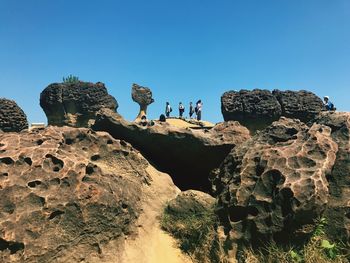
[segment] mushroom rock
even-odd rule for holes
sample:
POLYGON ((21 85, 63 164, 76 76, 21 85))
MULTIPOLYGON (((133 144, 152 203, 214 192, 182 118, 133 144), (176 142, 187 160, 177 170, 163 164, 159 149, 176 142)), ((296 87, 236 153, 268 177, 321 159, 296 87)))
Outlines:
POLYGON ((138 116, 137 116, 135 121, 141 119, 142 116, 147 116, 147 106, 154 102, 154 100, 152 97, 152 92, 149 88, 140 86, 136 84, 133 84, 132 87, 132 100, 139 104, 140 108, 140 110, 138 116))
POLYGON ((249 128, 253 132, 264 129, 274 121, 278 120, 282 116, 290 118, 295 118, 305 122, 312 120, 316 115, 322 111, 323 105, 322 100, 312 92, 302 90, 300 91, 283 91, 275 90, 271 93, 270 91, 256 89, 251 91, 246 90, 242 90, 238 92, 234 91, 225 92, 221 98, 221 109, 225 121, 232 120, 238 121, 243 125, 249 128))
MULTIPOLYGON (((156 170, 141 154, 124 141, 116 140, 106 133, 83 128, 61 127, 50 126, 42 130, 25 131, 20 133, 0 133, 0 187, 1 191, 0 206, 0 258, 2 262, 164 262, 159 258, 145 258, 151 248, 159 245, 159 239, 162 233, 158 224, 158 218, 161 214, 166 203, 176 197, 179 191, 169 176, 156 170)), ((170 240, 167 249, 173 251, 171 237, 167 236, 163 240, 170 240)), ((176 262, 184 262, 180 260, 172 259, 176 262)))
POLYGON ((326 211, 324 215, 327 219, 328 223, 326 227, 329 236, 334 236, 346 242, 350 242, 350 160, 350 112, 322 112, 312 121, 319 124, 326 125, 331 128, 331 135, 333 139, 338 145, 338 150, 336 160, 331 173, 327 176, 329 183, 329 192, 330 194, 326 211))
POLYGON ((300 121, 282 117, 264 130, 259 132, 250 140, 234 148, 221 165, 214 182, 216 193, 218 197, 218 213, 221 222, 225 229, 229 243, 233 244, 232 249, 237 246, 250 244, 255 245, 273 238, 279 242, 293 242, 294 234, 300 230, 303 238, 302 231, 303 227, 313 223, 327 207, 330 191, 327 177, 331 172, 337 156, 338 146, 331 135, 331 127, 314 123, 310 128, 300 121))
POLYGON ((25 129, 28 129, 28 123, 26 115, 23 110, 19 107, 15 101, 3 98, 0 98, 0 129, 4 132, 19 132, 25 129))
POLYGON ((95 121, 96 112, 103 108, 107 108, 116 111, 118 104, 114 97, 108 94, 107 90, 104 84, 100 82, 95 83, 83 82, 79 82, 75 83, 57 83, 51 84, 41 92, 40 97, 40 105, 43 109, 48 119, 48 125, 80 127, 89 127, 95 121))
POLYGON ((187 128, 182 128, 170 125, 168 123, 156 122, 154 126, 143 127, 135 123, 131 123, 125 120, 118 114, 106 109, 99 111, 95 124, 92 128, 99 131, 105 131, 111 134, 115 138, 124 140, 129 142, 137 149, 160 170, 170 174, 176 185, 183 190, 193 189, 205 191, 210 191, 210 186, 209 177, 212 170, 220 165, 232 148, 244 142, 250 138, 250 134, 248 130, 237 122, 226 122, 218 124, 211 129, 202 129, 194 130, 187 128))

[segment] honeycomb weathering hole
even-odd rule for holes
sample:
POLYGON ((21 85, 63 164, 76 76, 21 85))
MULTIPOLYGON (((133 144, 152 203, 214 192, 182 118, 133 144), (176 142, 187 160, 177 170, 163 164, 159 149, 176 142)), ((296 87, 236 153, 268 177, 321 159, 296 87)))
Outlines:
POLYGON ((0 158, 0 163, 3 163, 7 165, 12 165, 14 162, 12 158, 8 157, 3 157, 5 158, 0 158))

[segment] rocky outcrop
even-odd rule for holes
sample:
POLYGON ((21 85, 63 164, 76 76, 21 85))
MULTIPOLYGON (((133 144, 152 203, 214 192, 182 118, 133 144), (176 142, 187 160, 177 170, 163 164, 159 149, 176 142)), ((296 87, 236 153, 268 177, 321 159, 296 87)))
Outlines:
POLYGON ((51 84, 46 88, 43 91, 40 95, 40 105, 43 109, 48 119, 48 125, 80 127, 88 127, 94 122, 96 113, 98 111, 102 108, 106 108, 116 111, 118 104, 114 97, 108 94, 107 90, 104 84, 100 82, 96 83, 97 84, 86 82, 78 82, 76 83, 57 83, 51 84))
MULTIPOLYGON (((83 128, 57 127, 52 126, 42 130, 34 130, 30 132, 0 134, 0 187, 1 191, 0 208, 0 262, 162 262, 160 258, 146 260, 145 255, 150 253, 150 247, 156 247, 160 236, 145 235, 145 233, 153 233, 157 227, 158 218, 166 202, 175 197, 179 190, 174 186, 169 176, 156 170, 134 149, 128 143, 113 139, 108 133, 96 132, 83 128), (130 244, 138 251, 131 251, 130 244)), ((184 262, 180 260, 172 262, 184 262)))
POLYGON ((15 101, 6 99, 4 98, 0 98, 0 130, 1 130, 5 132, 19 132, 23 130, 28 128, 28 123, 27 118, 25 114, 21 108, 19 107, 15 101))
POLYGON ((295 118, 300 120, 303 122, 307 122, 311 120, 317 116, 321 112, 323 108, 323 103, 321 99, 313 93, 308 91, 303 90, 299 91, 284 91, 274 90, 272 93, 277 99, 281 106, 282 112, 282 116, 290 118, 295 118))
POLYGON ((182 216, 189 216, 203 212, 213 208, 215 203, 215 198, 214 198, 208 194, 199 191, 193 190, 188 190, 180 193, 177 197, 172 200, 168 202, 166 208, 168 213, 171 213, 175 215, 182 216))
POLYGON ((329 196, 327 208, 325 214, 328 222, 327 229, 329 236, 334 236, 345 241, 350 241, 350 160, 350 113, 338 112, 323 112, 313 121, 320 124, 325 125, 331 128, 331 136, 338 146, 338 150, 336 160, 332 170, 332 173, 328 175, 329 189, 330 196, 329 196))
POLYGON ((323 104, 321 99, 311 92, 305 91, 283 91, 275 90, 271 93, 270 91, 257 89, 250 91, 246 90, 242 90, 238 92, 234 91, 225 92, 221 98, 221 109, 225 121, 234 120, 238 121, 243 125, 247 127, 254 132, 265 128, 273 122, 277 120, 282 116, 290 118, 296 118, 304 122, 308 122, 316 116, 322 110, 323 104))
POLYGON ((232 150, 217 172, 217 176, 215 182, 216 192, 218 196, 218 214, 228 236, 229 243, 236 244, 253 244, 273 238, 280 242, 287 242, 295 238, 297 230, 303 233, 302 229, 319 217, 327 207, 330 191, 327 179, 336 161, 338 146, 331 136, 331 127, 319 124, 313 124, 310 128, 298 120, 288 119, 283 117, 263 131, 257 133, 252 139, 232 150))
POLYGON ((208 179, 211 170, 219 166, 220 164, 233 147, 240 144, 250 138, 249 131, 237 122, 228 122, 219 124, 209 130, 204 129, 200 130, 194 130, 172 126, 167 123, 161 123, 157 122, 154 126, 145 127, 126 121, 119 115, 109 110, 101 110, 92 129, 102 131, 106 131, 116 138, 130 142, 137 149, 160 170, 169 173, 178 187, 183 190, 192 189, 198 189, 207 191, 211 188, 208 179))
POLYGON ((133 84, 132 87, 132 100, 139 104, 140 108, 140 110, 138 116, 137 115, 136 120, 140 120, 142 116, 147 115, 147 106, 154 102, 154 100, 152 97, 152 93, 150 89, 149 88, 140 86, 136 84, 133 84))

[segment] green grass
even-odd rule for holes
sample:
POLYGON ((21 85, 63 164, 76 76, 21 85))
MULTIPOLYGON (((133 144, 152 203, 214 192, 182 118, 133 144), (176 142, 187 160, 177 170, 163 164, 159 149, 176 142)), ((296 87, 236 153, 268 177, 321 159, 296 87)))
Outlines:
POLYGON ((245 263, 346 263, 350 262, 350 249, 349 244, 345 244, 337 242, 332 242, 329 237, 327 237, 324 230, 327 223, 325 219, 321 217, 318 221, 312 236, 308 242, 301 247, 283 247, 273 242, 258 250, 254 251, 251 249, 246 249, 244 252, 245 263))
POLYGON ((194 260, 198 262, 220 262, 220 247, 218 244, 216 229, 218 220, 214 212, 214 207, 207 210, 203 209, 203 211, 195 213, 175 213, 168 207, 166 207, 161 220, 161 224, 162 228, 178 240, 180 249, 187 254, 194 260))

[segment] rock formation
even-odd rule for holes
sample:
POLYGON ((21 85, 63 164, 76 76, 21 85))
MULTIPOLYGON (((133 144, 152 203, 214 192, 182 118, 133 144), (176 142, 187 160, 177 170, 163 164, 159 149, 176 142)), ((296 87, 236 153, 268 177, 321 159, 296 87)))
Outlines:
POLYGON ((58 126, 89 127, 94 121, 97 110, 98 111, 102 108, 106 108, 116 111, 118 104, 114 97, 108 94, 107 90, 104 84, 100 82, 95 84, 87 82, 78 82, 76 83, 57 83, 51 84, 46 88, 43 91, 40 96, 40 105, 43 109, 48 119, 48 124, 58 126))
POLYGON ((336 160, 331 173, 327 177, 329 184, 329 191, 330 195, 328 201, 327 209, 325 215, 329 223, 327 227, 328 234, 344 241, 350 241, 350 163, 350 113, 338 112, 323 112, 313 121, 317 123, 331 127, 331 136, 338 146, 338 150, 336 160))
POLYGON ((152 93, 150 89, 149 88, 140 86, 136 84, 133 84, 132 87, 132 100, 139 104, 140 108, 140 110, 138 116, 137 116, 135 121, 140 120, 142 116, 146 115, 147 117, 147 109, 148 105, 154 102, 154 100, 152 97, 152 93))
POLYGON ((323 103, 321 99, 313 93, 308 91, 303 90, 299 91, 284 91, 274 90, 272 93, 277 99, 281 106, 282 112, 282 116, 290 118, 295 118, 300 120, 303 122, 307 122, 313 119, 322 111, 323 107, 323 103))
POLYGON ((209 130, 194 130, 172 126, 167 123, 157 123, 153 126, 145 127, 124 120, 120 115, 109 110, 101 110, 92 129, 109 132, 114 138, 121 139, 129 142, 137 149, 160 170, 169 173, 172 177, 176 185, 182 190, 193 189, 210 190, 210 185, 208 178, 211 170, 217 167, 223 160, 233 147, 240 144, 250 138, 249 131, 237 122, 228 122, 219 124, 209 130))
POLYGON ((28 128, 28 123, 27 118, 25 114, 21 108, 17 105, 15 101, 9 100, 4 98, 0 98, 0 130, 4 131, 5 132, 19 132, 23 130, 28 128))
POLYGON ((283 118, 257 134, 249 141, 234 148, 222 164, 214 182, 218 197, 218 214, 228 234, 228 241, 237 244, 253 244, 273 238, 279 242, 292 240, 296 236, 295 231, 299 231, 319 217, 326 208, 329 198, 330 191, 327 179, 336 160, 336 155, 338 151, 338 146, 331 136, 331 127, 314 123, 310 128, 298 120, 283 118))
MULTIPOLYGON (((166 202, 175 197, 179 190, 174 186, 169 176, 156 170, 134 149, 126 142, 113 139, 108 133, 96 132, 84 128, 56 127, 51 126, 43 130, 34 130, 30 132, 0 134, 0 187, 1 191, 0 208, 0 262, 162 262, 160 258, 152 260, 146 258, 164 237, 169 251, 176 251, 168 245, 174 241, 160 231, 157 218, 160 214, 166 202)), ((173 253, 171 262, 185 262, 173 257, 177 253, 173 253)))
POLYGON ((234 91, 225 92, 221 98, 221 109, 225 121, 234 120, 238 121, 243 125, 247 127, 254 132, 265 128, 273 122, 277 120, 282 116, 290 118, 297 118, 304 122, 307 122, 311 120, 322 110, 323 104, 321 99, 311 92, 305 91, 283 91, 275 90, 271 93, 270 91, 257 89, 250 91, 246 90, 242 90, 238 92, 234 91))

